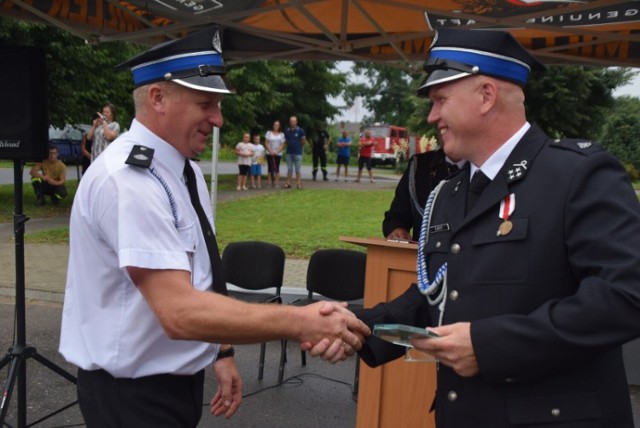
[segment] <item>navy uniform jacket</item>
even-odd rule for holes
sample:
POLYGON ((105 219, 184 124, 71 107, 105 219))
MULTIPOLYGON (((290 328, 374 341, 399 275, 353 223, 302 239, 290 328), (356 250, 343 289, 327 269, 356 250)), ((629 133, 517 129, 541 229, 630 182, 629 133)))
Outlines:
POLYGON ((417 154, 410 158, 407 167, 396 188, 394 198, 388 211, 385 212, 385 217, 382 224, 383 234, 386 238, 395 228, 403 228, 407 230, 412 230, 412 239, 417 241, 419 237, 422 215, 415 205, 423 208, 430 193, 440 181, 448 177, 449 173, 443 149, 417 154), (415 194, 413 198, 410 193, 415 194))
MULTIPOLYGON (((444 323, 471 322, 471 336, 481 374, 465 379, 443 365, 439 369, 435 407, 437 426, 446 428, 487 427, 596 427, 611 428, 634 427, 620 344, 640 336, 640 204, 620 163, 595 144, 576 140, 553 141, 534 125, 517 145, 500 172, 483 193, 472 210, 465 216, 465 196, 469 181, 469 168, 452 177, 445 185, 436 201, 431 226, 449 224, 450 231, 430 232, 427 247, 428 266, 431 277, 444 262, 448 262, 448 285, 444 323), (511 218, 513 229, 508 235, 495 236, 501 221, 498 215, 500 201, 513 192, 517 203, 511 218)), ((423 327, 437 323, 439 310, 430 306, 414 285, 393 301, 356 314, 368 324, 401 323, 423 327)), ((403 355, 403 350, 371 337, 359 355, 373 367, 403 355)))

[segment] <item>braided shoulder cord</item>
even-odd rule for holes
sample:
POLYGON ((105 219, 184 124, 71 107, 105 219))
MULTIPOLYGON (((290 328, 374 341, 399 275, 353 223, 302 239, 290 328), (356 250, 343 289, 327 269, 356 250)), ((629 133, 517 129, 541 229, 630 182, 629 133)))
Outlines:
POLYGON ((173 195, 167 183, 156 170, 154 167, 149 167, 149 172, 157 179, 164 189, 167 194, 171 208, 172 213, 174 220, 174 225, 177 230, 178 228, 177 206, 173 195))
POLYGON ((416 182, 417 166, 417 159, 414 157, 409 166, 409 183, 408 183, 410 199, 413 206, 420 216, 423 216, 423 210, 419 202, 417 195, 416 189, 416 185, 415 180, 416 182))
POLYGON ((431 217, 434 207, 434 203, 440 191, 447 181, 443 179, 429 195, 424 211, 419 240, 418 249, 417 272, 418 270, 418 284, 420 292, 425 295, 428 301, 431 306, 439 305, 440 314, 438 326, 442 324, 446 300, 445 298, 447 287, 447 263, 444 263, 438 270, 434 278, 433 282, 429 282, 425 250, 428 239, 429 229, 431 221, 431 217), (435 298, 431 296, 435 294, 435 298))

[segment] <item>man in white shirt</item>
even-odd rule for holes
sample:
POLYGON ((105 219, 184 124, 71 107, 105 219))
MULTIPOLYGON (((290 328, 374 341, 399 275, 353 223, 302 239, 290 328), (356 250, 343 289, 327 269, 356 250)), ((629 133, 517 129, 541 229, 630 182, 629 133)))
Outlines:
POLYGON ((69 266, 61 332, 60 351, 68 361, 78 366, 78 398, 87 426, 112 427, 196 426, 201 416, 204 368, 211 363, 219 386, 211 402, 211 414, 232 417, 241 402, 242 383, 233 358, 231 343, 254 343, 284 338, 315 343, 343 340, 342 354, 351 353, 351 347, 359 348, 369 329, 342 306, 333 304, 330 316, 321 315, 319 310, 328 304, 302 308, 285 305, 252 305, 228 298, 213 229, 208 193, 202 172, 191 159, 203 152, 213 128, 222 126, 223 121, 219 105, 224 94, 233 92, 224 78, 218 27, 211 27, 180 39, 162 44, 124 63, 132 69, 135 84, 134 99, 136 117, 128 131, 111 144, 92 165, 78 187, 71 215, 69 266))

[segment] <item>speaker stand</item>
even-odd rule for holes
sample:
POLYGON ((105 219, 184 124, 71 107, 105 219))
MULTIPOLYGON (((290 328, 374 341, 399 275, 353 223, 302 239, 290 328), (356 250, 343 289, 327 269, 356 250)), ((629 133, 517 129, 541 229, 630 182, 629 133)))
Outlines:
MULTIPOLYGON (((23 212, 22 160, 14 160, 14 199, 15 203, 14 224, 15 248, 15 271, 16 279, 15 292, 16 334, 13 345, 0 362, 0 369, 9 364, 8 374, 5 388, 0 403, 0 427, 4 426, 4 422, 7 414, 9 405, 16 382, 18 386, 17 419, 17 427, 26 428, 27 399, 26 388, 27 384, 26 371, 26 365, 27 359, 32 358, 57 374, 75 384, 77 378, 38 353, 35 347, 26 344, 25 275, 24 250, 24 226, 28 219, 23 212)), ((75 404, 76 401, 42 418, 34 424, 44 420, 75 404)))

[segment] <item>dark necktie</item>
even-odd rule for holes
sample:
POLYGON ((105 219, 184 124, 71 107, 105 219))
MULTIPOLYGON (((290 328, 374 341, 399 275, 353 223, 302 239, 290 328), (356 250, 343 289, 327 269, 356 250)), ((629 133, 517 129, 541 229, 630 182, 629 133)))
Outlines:
POLYGON ((201 227, 209 256, 211 261, 213 280, 213 289, 216 293, 227 295, 226 281, 225 281, 221 259, 216 238, 211 225, 200 202, 198 194, 196 180, 194 171, 187 158, 185 162, 184 174, 186 178, 186 182, 191 202, 197 214, 201 227))
POLYGON ((480 195, 490 183, 491 181, 479 168, 474 174, 468 188, 467 194, 466 209, 466 213, 470 212, 472 208, 475 204, 480 195))

